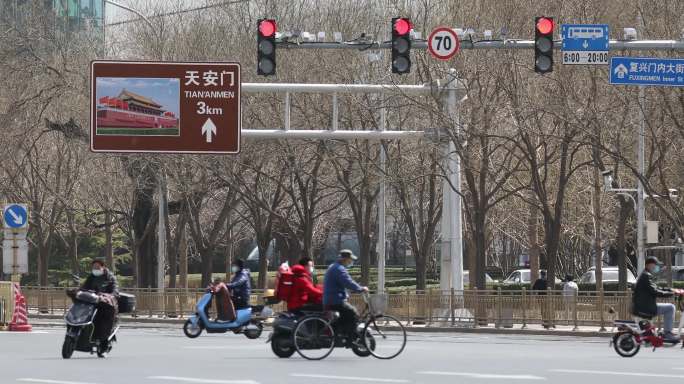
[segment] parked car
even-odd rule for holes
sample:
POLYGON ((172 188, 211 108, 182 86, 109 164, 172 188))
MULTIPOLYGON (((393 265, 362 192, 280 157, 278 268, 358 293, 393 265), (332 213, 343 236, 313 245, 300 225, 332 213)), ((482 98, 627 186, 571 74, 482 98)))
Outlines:
MULTIPOLYGON (((603 283, 618 283, 619 279, 619 271, 618 267, 604 266, 602 269, 602 275, 603 283)), ((581 284, 595 284, 596 280, 595 267, 591 267, 589 270, 582 275, 578 283, 581 284)), ((627 280, 628 284, 633 284, 636 282, 636 278, 631 271, 627 270, 627 280)))
MULTIPOLYGON (((531 280, 531 269, 519 269, 512 272, 503 282, 503 284, 529 284, 533 283, 531 280)), ((555 279, 556 284, 560 284, 561 280, 558 278, 555 279)), ((540 270, 541 272, 546 270, 540 270)))
MULTIPOLYGON (((469 272, 468 270, 464 270, 463 273, 463 284, 464 286, 468 286, 469 284, 469 272)), ((485 273, 486 284, 492 284, 496 282, 489 274, 485 273)))

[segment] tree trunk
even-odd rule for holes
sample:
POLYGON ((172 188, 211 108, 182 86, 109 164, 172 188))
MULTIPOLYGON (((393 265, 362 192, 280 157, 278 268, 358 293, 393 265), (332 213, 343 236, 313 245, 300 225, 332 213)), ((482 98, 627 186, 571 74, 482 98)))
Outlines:
POLYGON ((213 262, 213 254, 214 248, 207 248, 200 251, 201 259, 201 263, 202 277, 201 281, 202 287, 206 287, 212 282, 213 262))
POLYGON ((188 253, 187 234, 184 227, 180 234, 180 243, 178 252, 179 254, 179 283, 181 288, 188 289, 187 275, 188 277, 188 253))
POLYGON ((423 291, 427 290, 426 289, 427 263, 427 254, 423 252, 413 254, 415 255, 416 272, 416 292, 423 291))
POLYGON ((116 267, 113 256, 113 247, 112 236, 113 238, 112 229, 112 215, 110 210, 106 210, 105 213, 105 256, 105 261, 108 267, 112 273, 116 273, 116 267))
POLYGON ((475 233, 474 233, 476 253, 476 262, 475 271, 470 271, 470 280, 475 279, 477 288, 481 290, 486 289, 485 268, 486 270, 486 235, 485 231, 486 219, 484 209, 478 209, 478 211, 474 213, 475 221, 475 233))
POLYGON ((38 269, 38 285, 44 287, 48 286, 48 268, 50 252, 50 237, 48 237, 47 241, 44 243, 41 242, 39 246, 38 269))
POLYGON ((540 260, 540 251, 538 237, 538 218, 539 214, 538 209, 535 205, 530 205, 530 213, 528 219, 528 237, 529 247, 528 252, 530 268, 531 272, 530 271, 531 282, 534 283, 539 278, 540 260))
POLYGON ((259 289, 268 289, 268 264, 269 266, 267 255, 271 239, 270 233, 266 235, 259 236, 258 240, 259 260, 259 266, 258 281, 257 285, 259 289))
POLYGON ((136 252, 136 261, 137 269, 136 274, 137 286, 142 288, 149 287, 156 287, 156 271, 155 236, 151 235, 145 236, 145 232, 149 223, 152 218, 154 204, 153 200, 154 188, 140 188, 136 190, 134 199, 135 205, 133 214, 134 228, 135 244, 138 244, 136 252))

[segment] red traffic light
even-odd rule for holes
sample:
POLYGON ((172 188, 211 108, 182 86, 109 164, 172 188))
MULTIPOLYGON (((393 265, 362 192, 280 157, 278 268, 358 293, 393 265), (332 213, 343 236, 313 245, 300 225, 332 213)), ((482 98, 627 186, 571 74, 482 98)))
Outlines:
POLYGON ((398 18, 395 22, 393 27, 395 31, 398 35, 405 35, 409 33, 412 28, 412 25, 409 19, 405 18, 398 18))
POLYGON ((260 34, 264 37, 269 37, 273 36, 276 32, 277 28, 276 27, 276 21, 272 19, 263 19, 259 24, 258 29, 260 34))
POLYGON ((553 20, 548 18, 542 17, 543 18, 539 18, 537 22, 536 27, 539 33, 544 34, 548 34, 553 32, 554 24, 553 20))

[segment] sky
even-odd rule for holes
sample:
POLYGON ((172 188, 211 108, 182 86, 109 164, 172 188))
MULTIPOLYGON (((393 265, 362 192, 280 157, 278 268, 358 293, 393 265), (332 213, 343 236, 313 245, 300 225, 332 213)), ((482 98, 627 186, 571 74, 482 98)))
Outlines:
POLYGON ((180 86, 180 80, 176 78, 126 78, 104 77, 98 77, 96 80, 96 98, 98 99, 105 96, 114 97, 118 96, 122 89, 124 88, 130 91, 149 98, 162 105, 162 109, 173 112, 177 116, 179 116, 180 86))

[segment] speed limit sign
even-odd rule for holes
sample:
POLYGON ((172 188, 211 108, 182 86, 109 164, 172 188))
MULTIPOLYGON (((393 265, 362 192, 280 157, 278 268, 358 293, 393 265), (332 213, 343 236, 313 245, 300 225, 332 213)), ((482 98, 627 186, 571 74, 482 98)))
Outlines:
POLYGON ((442 60, 447 60, 453 57, 458 51, 460 47, 460 42, 456 34, 453 29, 445 27, 438 27, 431 32, 428 39, 428 48, 431 54, 436 58, 442 60))

